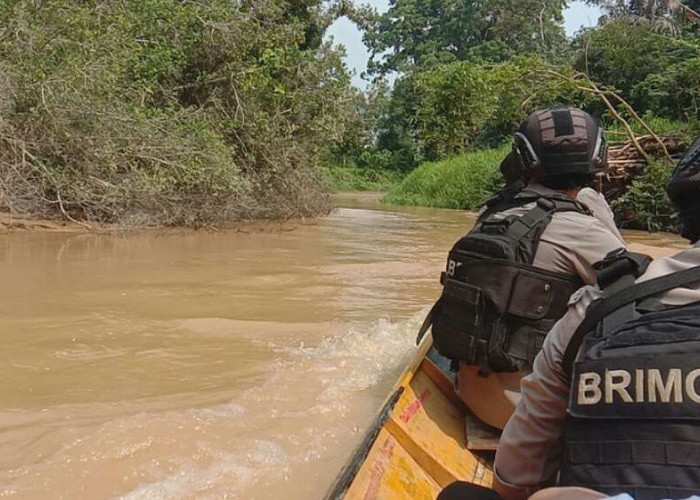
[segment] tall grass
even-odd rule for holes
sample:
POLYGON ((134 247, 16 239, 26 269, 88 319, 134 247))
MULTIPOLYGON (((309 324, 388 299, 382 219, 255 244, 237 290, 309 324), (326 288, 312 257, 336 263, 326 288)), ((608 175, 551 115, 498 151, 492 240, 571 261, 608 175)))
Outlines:
POLYGON ((406 177, 399 185, 389 191, 384 201, 391 204, 426 206, 432 207, 473 210, 479 208, 485 201, 502 187, 502 181, 498 166, 511 149, 505 145, 498 148, 475 151, 437 162, 423 164, 406 177))
MULTIPOLYGON (((700 122, 694 119, 683 122, 671 120, 650 114, 646 114, 643 118, 644 122, 660 137, 676 137, 687 143, 692 142, 700 133, 700 122)), ((618 122, 606 123, 606 135, 608 139, 613 142, 624 142, 628 140, 629 136, 626 130, 618 122)), ((648 131, 638 122, 630 119, 629 123, 635 135, 640 136, 648 135, 648 131)))

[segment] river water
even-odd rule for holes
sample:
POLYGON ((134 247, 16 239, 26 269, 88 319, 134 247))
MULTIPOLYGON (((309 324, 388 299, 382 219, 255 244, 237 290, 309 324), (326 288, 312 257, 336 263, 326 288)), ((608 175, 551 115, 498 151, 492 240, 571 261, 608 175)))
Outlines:
MULTIPOLYGON (((473 225, 473 215, 464 212, 380 207, 375 196, 339 197, 340 208, 329 217, 291 229, 250 228, 236 232, 151 232, 123 235, 39 233, 0 234, 0 499, 219 499, 224 498, 308 500, 322 497, 411 355, 417 327, 439 291, 438 279, 449 245, 473 225)), ((682 246, 674 237, 633 235, 645 243, 682 246)))

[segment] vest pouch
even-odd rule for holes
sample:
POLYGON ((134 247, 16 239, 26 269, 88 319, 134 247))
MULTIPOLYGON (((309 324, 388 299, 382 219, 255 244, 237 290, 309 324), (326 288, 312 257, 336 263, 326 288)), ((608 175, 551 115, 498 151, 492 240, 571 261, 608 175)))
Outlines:
MULTIPOLYGON (((545 338, 555 323, 555 320, 545 320, 525 322, 517 319, 511 319, 507 321, 507 339, 500 346, 500 355, 510 363, 510 369, 506 371, 518 371, 532 366, 537 355, 541 351, 545 338)), ((495 351, 491 356, 491 358, 497 359, 495 351)), ((493 361, 489 362, 493 365, 493 361)))
POLYGON ((507 321, 502 317, 496 317, 490 324, 490 332, 488 338, 488 353, 486 358, 489 369, 499 373, 509 373, 519 371, 523 365, 515 362, 508 354, 507 350, 512 334, 512 327, 509 326, 507 321))
POLYGON ((471 260, 475 256, 480 257, 487 256, 493 259, 502 259, 506 261, 515 261, 515 252, 511 241, 505 237, 498 234, 473 233, 461 239, 456 245, 452 253, 461 254, 468 254, 458 260, 471 260))
POLYGON ((553 279, 540 273, 536 273, 525 270, 520 270, 514 281, 510 299, 507 310, 507 314, 528 320, 539 320, 548 316, 553 302, 554 292, 554 287, 553 279))
POLYGON ((518 265, 513 263, 489 259, 468 263, 464 265, 462 270, 464 279, 467 283, 478 283, 481 290, 483 303, 488 314, 503 315, 507 313, 514 282, 520 271, 518 265))
POLYGON ((440 302, 440 309, 433 322, 432 332, 435 346, 442 355, 448 358, 471 362, 477 351, 485 352, 485 347, 479 348, 479 344, 484 344, 480 339, 483 327, 483 294, 481 289, 448 277, 445 281, 445 287, 440 302))

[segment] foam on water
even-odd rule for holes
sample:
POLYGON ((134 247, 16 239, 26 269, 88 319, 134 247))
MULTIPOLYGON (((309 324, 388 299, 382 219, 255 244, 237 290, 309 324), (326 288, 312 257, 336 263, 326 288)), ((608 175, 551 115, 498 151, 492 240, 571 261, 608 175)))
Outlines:
POLYGON ((323 375, 324 389, 319 398, 325 402, 338 401, 350 392, 363 390, 375 385, 388 374, 405 365, 411 355, 415 350, 415 338, 417 329, 426 314, 420 312, 407 321, 392 323, 388 318, 381 319, 366 329, 353 327, 344 335, 324 338, 317 347, 298 347, 295 353, 306 361, 312 363, 312 371, 323 375))
MULTIPOLYGON (((267 469, 275 469, 280 476, 284 475, 286 455, 277 443, 266 441, 257 441, 252 450, 244 456, 232 454, 218 453, 214 450, 208 450, 218 455, 216 460, 206 467, 201 467, 194 463, 186 463, 177 470, 156 481, 141 485, 132 491, 119 497, 118 500, 168 500, 192 498, 207 499, 237 498, 240 493, 267 469)), ((201 445, 207 448, 212 448, 206 445, 201 445)))
POLYGON ((46 491, 61 492, 53 498, 86 498, 132 500, 168 500, 238 498, 252 500, 280 496, 294 500, 320 497, 359 440, 391 386, 414 352, 415 333, 423 317, 422 312, 405 321, 380 320, 366 324, 334 325, 337 333, 322 338, 314 345, 264 342, 273 354, 265 378, 258 384, 213 404, 195 393, 161 401, 147 399, 130 402, 115 414, 112 402, 97 411, 95 406, 64 405, 40 412, 46 435, 57 442, 55 451, 34 462, 26 462, 17 468, 0 471, 0 497, 23 499, 41 498, 46 491), (70 434, 65 427, 66 418, 70 418, 70 434))
POLYGON ((142 485, 120 498, 126 500, 142 499, 169 500, 192 498, 267 498, 276 491, 291 499, 318 497, 358 441, 388 389, 415 351, 415 332, 423 318, 422 312, 406 321, 394 322, 384 318, 365 327, 354 326, 338 334, 325 337, 315 346, 298 344, 294 347, 270 344, 277 355, 267 379, 259 386, 248 389, 229 402, 216 406, 189 410, 188 414, 202 425, 225 426, 230 434, 219 442, 209 433, 199 439, 206 439, 207 455, 214 460, 206 465, 185 463, 172 473, 142 485), (366 391, 384 385, 372 404, 368 404, 366 391), (235 454, 229 450, 231 440, 237 440, 240 448, 235 454), (324 464, 325 473, 321 474, 319 464, 324 464))

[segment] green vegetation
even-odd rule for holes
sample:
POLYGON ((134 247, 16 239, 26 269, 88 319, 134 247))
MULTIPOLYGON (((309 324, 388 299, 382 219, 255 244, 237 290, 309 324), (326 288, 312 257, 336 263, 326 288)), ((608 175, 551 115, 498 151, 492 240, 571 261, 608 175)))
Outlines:
POLYGON ((502 187, 502 180, 498 167, 502 159, 507 155, 510 148, 505 145, 496 149, 482 150, 464 154, 442 161, 423 164, 406 177, 401 184, 390 190, 384 201, 388 203, 407 205, 416 205, 443 208, 476 210, 490 197, 502 187))
MULTIPOLYGON (((644 122, 657 134, 662 137, 675 137, 689 144, 700 134, 700 121, 695 119, 688 121, 683 121, 673 120, 666 118, 660 118, 650 113, 643 116, 644 122)), ((606 133, 610 140, 615 141, 622 141, 627 140, 628 134, 619 123, 609 123, 606 129, 606 133)), ((633 131, 637 136, 642 136, 648 133, 639 122, 634 122, 630 124, 633 131)))
POLYGON ((371 73, 383 74, 392 71, 411 72, 416 69, 432 68, 457 61, 480 61, 496 62, 503 61, 518 54, 534 53, 558 56, 558 52, 567 45, 562 25, 564 9, 568 2, 564 0, 485 0, 481 1, 445 0, 426 2, 422 0, 395 0, 384 15, 368 15, 365 21, 365 41, 372 53, 371 73))
MULTIPOLYGON (((354 151, 387 159, 386 170, 411 172, 401 184, 389 191, 388 202, 458 208, 476 208, 490 193, 495 184, 487 172, 494 172, 506 150, 491 149, 507 141, 523 118, 536 109, 564 105, 580 106, 603 120, 612 140, 627 140, 630 127, 638 136, 650 133, 638 118, 659 135, 673 136, 687 142, 700 133, 700 17, 691 11, 700 9, 699 1, 590 0, 606 11, 598 27, 580 31, 571 41, 564 38, 561 21, 567 2, 553 1, 539 2, 538 8, 506 0, 467 1, 441 0, 427 3, 416 0, 396 0, 384 15, 367 10, 356 15, 366 30, 365 41, 373 56, 369 74, 376 78, 371 92, 364 97, 363 107, 373 112, 363 114, 371 132, 356 144, 354 151), (402 72, 392 89, 387 88, 383 78, 394 70, 402 72)), ((664 191, 664 178, 671 166, 657 150, 658 159, 614 205, 622 224, 653 230, 673 228, 672 210, 664 191)), ((364 168, 358 155, 350 148, 335 153, 336 162, 364 168)))
POLYGON ((215 225, 242 218, 310 216, 325 212, 329 206, 322 178, 316 168, 322 146, 343 136, 353 94, 340 55, 321 40, 335 14, 323 9, 321 0, 298 2, 208 0, 200 3, 174 0, 126 0, 118 2, 6 0, 0 7, 0 205, 16 213, 133 225, 215 225))
MULTIPOLYGON (((626 120, 637 134, 648 133, 636 117, 640 115, 657 133, 689 139, 700 131, 700 17, 693 14, 700 1, 589 0, 606 11, 599 25, 566 39, 562 22, 568 0, 393 0, 386 14, 342 0, 255 0, 230 1, 124 0, 119 2, 6 0, 0 3, 0 208, 21 214, 140 226, 159 225, 212 226, 246 218, 312 216, 328 211, 328 189, 390 190, 391 202, 475 209, 497 185, 496 168, 506 151, 501 147, 528 113, 542 107, 577 105, 602 118, 614 139, 624 139, 627 132, 618 119, 626 120), (368 75, 375 79, 367 93, 353 89, 341 53, 323 40, 328 25, 345 14, 360 26, 372 57, 368 75), (387 84, 388 74, 399 72, 394 86, 387 84)), ((656 165, 615 206, 624 221, 650 228, 669 227, 667 206, 656 165)))
POLYGON ((673 207, 666 193, 665 187, 670 179, 672 170, 665 162, 657 161, 647 167, 643 174, 633 182, 629 190, 613 202, 612 206, 617 215, 622 226, 643 229, 650 231, 672 231, 677 229, 677 222, 673 207))
POLYGON ((321 171, 329 188, 334 192, 351 191, 388 191, 401 182, 404 175, 398 172, 388 170, 384 171, 355 167, 322 167, 321 171))

